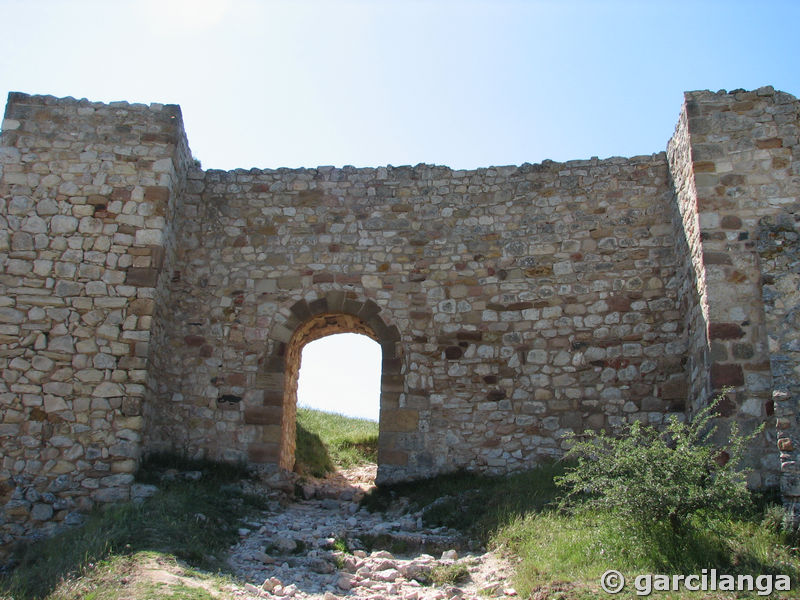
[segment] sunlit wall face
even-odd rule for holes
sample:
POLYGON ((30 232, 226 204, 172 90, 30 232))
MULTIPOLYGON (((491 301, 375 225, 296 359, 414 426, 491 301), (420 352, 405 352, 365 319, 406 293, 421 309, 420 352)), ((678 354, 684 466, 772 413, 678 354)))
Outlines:
POLYGON ((303 348, 297 394, 298 406, 342 414, 377 421, 379 416, 380 382, 381 376, 381 348, 379 344, 363 335, 347 333, 331 335, 309 343, 303 348))

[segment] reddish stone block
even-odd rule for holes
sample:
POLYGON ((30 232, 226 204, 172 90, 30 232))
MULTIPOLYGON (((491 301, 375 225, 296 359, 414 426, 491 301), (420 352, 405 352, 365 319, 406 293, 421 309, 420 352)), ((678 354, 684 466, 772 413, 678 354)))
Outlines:
POLYGON ((283 407, 284 400, 284 396, 282 391, 269 391, 269 390, 265 392, 263 406, 283 407))
POLYGON ((244 423, 250 425, 281 425, 282 411, 282 407, 270 406, 246 407, 244 414, 244 423))
POLYGON ((737 411, 737 405, 729 396, 724 396, 718 403, 716 407, 716 411, 720 416, 725 417, 730 417, 734 415, 737 411))
POLYGON ((153 314, 154 310, 154 299, 141 298, 132 301, 129 306, 129 313, 139 316, 148 316, 153 314))
POLYGON ((734 230, 739 229, 743 226, 740 218, 736 216, 732 215, 724 215, 721 220, 721 227, 724 229, 734 230))
POLYGON ((158 269, 150 268, 140 268, 132 267, 127 270, 125 283, 128 285, 140 287, 155 287, 159 273, 158 269))
POLYGON ((746 335, 739 325, 732 323, 711 323, 709 326, 709 339, 738 339, 746 335))
POLYGON ((333 283, 334 279, 333 274, 329 273, 315 273, 312 278, 313 284, 322 283, 333 283))
POLYGON ((245 386, 247 382, 245 373, 233 373, 227 376, 227 381, 228 385, 233 386, 245 386))
POLYGON ((716 164, 712 161, 698 161, 693 164, 693 169, 695 173, 712 173, 716 171, 716 164))
POLYGON ((159 203, 166 203, 169 198, 169 189, 162 186, 146 186, 144 192, 144 199, 146 202, 159 203))
POLYGON ((201 346, 205 343, 205 339, 203 336, 193 335, 188 335, 184 337, 184 341, 187 346, 193 347, 197 347, 201 346))
POLYGON ((461 358, 463 355, 463 349, 458 346, 450 346, 445 349, 444 353, 446 359, 451 360, 455 360, 461 358))
POLYGON ((711 382, 713 389, 718 390, 730 386, 740 386, 744 385, 744 378, 741 365, 737 364, 726 364, 714 363, 711 367, 711 382))
POLYGON ((782 139, 774 137, 772 138, 767 138, 756 141, 756 146, 760 149, 764 149, 781 148, 783 145, 782 139))
POLYGON ((613 296, 605 300, 608 306, 610 311, 615 312, 624 312, 630 310, 631 303, 631 299, 627 297, 619 296, 613 296))
POLYGON ((670 400, 685 399, 688 394, 688 384, 684 377, 672 379, 664 383, 661 387, 661 398, 665 400, 670 400))
POLYGON ((728 282, 737 284, 747 281, 747 275, 737 270, 732 271, 727 277, 728 282))
POLYGON ((382 430, 390 432, 405 432, 416 431, 418 427, 419 416, 416 410, 402 409, 389 410, 382 411, 381 418, 382 430))
POLYGON ((113 188, 111 195, 111 199, 120 201, 127 202, 131 197, 131 189, 125 188, 113 188))

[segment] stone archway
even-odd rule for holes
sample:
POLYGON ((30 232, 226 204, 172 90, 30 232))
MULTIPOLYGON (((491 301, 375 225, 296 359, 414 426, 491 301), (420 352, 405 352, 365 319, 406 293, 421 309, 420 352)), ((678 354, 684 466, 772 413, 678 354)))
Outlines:
POLYGON ((302 348, 311 341, 337 333, 356 333, 366 335, 380 344, 382 353, 381 372, 378 461, 380 474, 382 465, 407 466, 408 454, 398 447, 398 434, 417 430, 419 418, 417 410, 401 408, 401 397, 404 392, 402 350, 399 331, 396 326, 387 324, 381 314, 381 307, 372 300, 361 300, 354 293, 329 292, 323 296, 310 301, 305 299, 295 302, 288 310, 288 315, 279 314, 268 338, 268 351, 259 374, 259 383, 264 391, 264 405, 245 409, 245 424, 262 425, 261 439, 251 442, 247 450, 250 462, 273 464, 288 471, 294 467, 297 391, 297 386, 302 348))

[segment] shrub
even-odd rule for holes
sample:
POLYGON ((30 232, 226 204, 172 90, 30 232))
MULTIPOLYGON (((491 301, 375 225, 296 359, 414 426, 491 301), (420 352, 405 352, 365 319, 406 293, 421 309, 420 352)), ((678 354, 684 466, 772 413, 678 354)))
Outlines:
POLYGON ((572 435, 574 444, 565 458, 578 461, 563 476, 556 479, 556 484, 567 490, 563 506, 592 506, 613 511, 621 516, 630 524, 646 526, 656 523, 668 523, 675 532, 681 530, 694 513, 720 514, 747 507, 751 501, 742 472, 737 467, 748 443, 761 429, 748 436, 741 435, 733 422, 727 441, 720 446, 710 442, 718 427, 710 422, 717 415, 715 409, 721 398, 717 398, 688 424, 672 418, 664 432, 638 422, 626 426, 621 435, 613 438, 603 432, 586 432, 581 436, 572 435))

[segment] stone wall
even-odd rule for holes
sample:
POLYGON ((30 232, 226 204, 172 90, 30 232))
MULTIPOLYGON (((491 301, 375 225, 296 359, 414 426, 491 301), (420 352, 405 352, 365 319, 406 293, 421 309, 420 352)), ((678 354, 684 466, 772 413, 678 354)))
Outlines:
POLYGON ((2 258, 0 309, 0 415, 0 502, 3 539, 75 518, 74 512, 100 502, 127 499, 140 452, 143 427, 142 404, 147 392, 149 342, 159 287, 165 287, 159 273, 168 243, 181 174, 189 155, 177 106, 110 104, 11 93, 3 123, 0 192, 0 251, 2 258))
POLYGON ((768 338, 792 337, 791 328, 766 309, 762 293, 763 281, 775 279, 777 269, 796 268, 788 263, 778 264, 759 256, 758 245, 763 235, 761 223, 787 211, 794 215, 800 192, 798 156, 798 117, 800 105, 794 97, 767 87, 754 91, 687 93, 678 129, 670 144, 671 168, 677 183, 678 202, 690 224, 686 228, 695 276, 694 302, 702 307, 689 318, 691 380, 694 384, 695 405, 703 405, 711 394, 732 387, 719 407, 724 417, 737 420, 746 432, 766 421, 769 425, 748 458, 747 466, 756 469, 751 478, 751 485, 776 485, 779 463, 775 445, 772 356, 777 348, 768 346, 768 338))
POLYGON ((721 405, 725 417, 749 429, 769 423, 749 453, 752 486, 776 485, 781 467, 787 503, 799 496, 796 328, 798 157, 798 101, 765 87, 754 92, 689 92, 667 154, 458 171, 439 166, 202 171, 192 163, 177 106, 113 104, 10 94, 0 147, 0 481, 0 527, 7 539, 67 520, 93 503, 127 498, 140 453, 162 450, 289 469, 293 466, 296 392, 300 352, 306 342, 334 332, 362 332, 380 343, 383 355, 380 404, 379 479, 387 481, 464 468, 494 473, 523 469, 564 452, 563 433, 591 428, 613 431, 626 421, 662 422, 668 414, 691 415, 724 386, 734 386, 721 405))
POLYGON ((613 428, 633 417, 658 423, 666 412, 685 409, 682 359, 685 348, 678 303, 667 166, 664 154, 654 156, 460 171, 422 165, 412 168, 276 170, 191 173, 178 254, 179 283, 173 291, 169 324, 171 344, 161 358, 167 369, 157 401, 159 416, 149 433, 155 446, 169 445, 216 458, 276 457, 254 450, 270 443, 277 449, 291 442, 291 433, 274 410, 275 423, 247 417, 257 408, 284 406, 294 384, 285 378, 292 362, 283 359, 295 330, 316 311, 306 308, 335 294, 351 297, 355 308, 327 306, 327 313, 359 315, 369 302, 381 328, 395 326, 403 355, 383 356, 395 363, 394 392, 383 390, 379 448, 392 460, 381 461, 381 479, 424 475, 460 467, 500 472, 530 467, 543 457, 561 455, 563 433, 587 428, 613 428))

